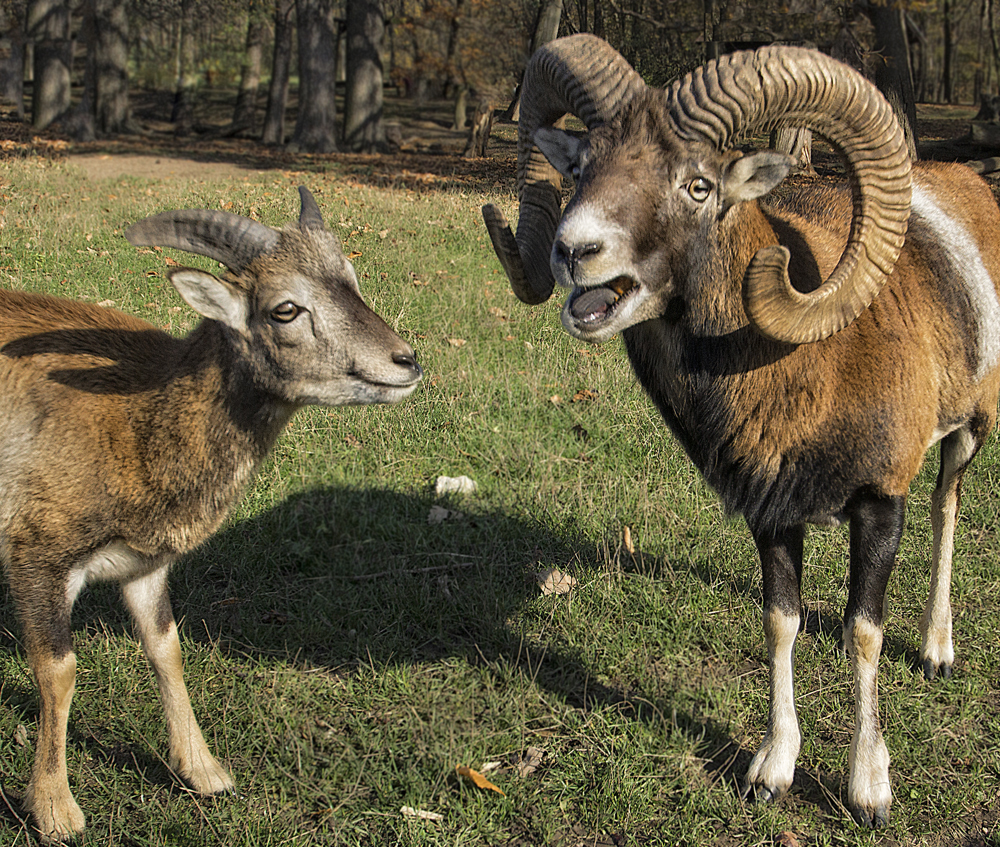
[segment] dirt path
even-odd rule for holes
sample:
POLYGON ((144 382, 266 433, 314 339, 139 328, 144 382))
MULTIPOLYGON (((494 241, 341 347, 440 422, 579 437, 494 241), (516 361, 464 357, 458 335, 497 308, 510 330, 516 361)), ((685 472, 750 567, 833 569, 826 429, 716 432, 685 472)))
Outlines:
POLYGON ((126 177, 193 179, 203 180, 222 179, 261 173, 261 170, 226 161, 199 161, 192 159, 150 155, 110 154, 71 154, 67 156, 68 162, 81 169, 87 178, 96 180, 126 177))

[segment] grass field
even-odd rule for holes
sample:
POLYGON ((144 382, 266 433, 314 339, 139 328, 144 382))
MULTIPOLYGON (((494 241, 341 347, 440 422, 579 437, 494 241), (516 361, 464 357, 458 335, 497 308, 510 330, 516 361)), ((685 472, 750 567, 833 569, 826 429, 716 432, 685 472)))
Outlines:
MULTIPOLYGON (((930 543, 928 501, 937 463, 933 454, 914 487, 898 565, 890 584, 880 698, 895 798, 891 824, 875 835, 855 826, 843 806, 854 701, 849 666, 837 650, 846 589, 846 531, 810 531, 803 591, 808 615, 797 648, 796 678, 803 745, 791 794, 769 807, 746 806, 737 787, 765 728, 768 690, 758 567, 744 524, 725 516, 634 381, 619 340, 587 348, 561 330, 556 301, 528 310, 510 294, 480 222, 479 207, 488 199, 513 209, 509 177, 483 192, 449 179, 373 180, 367 160, 349 157, 217 180, 135 178, 88 181, 70 161, 30 156, 0 160, 0 285, 105 302, 180 334, 196 319, 166 281, 166 260, 212 266, 175 251, 136 251, 121 236, 126 224, 166 208, 219 207, 278 226, 298 213, 296 185, 307 184, 354 259, 368 302, 415 346, 427 376, 414 395, 399 406, 300 412, 222 533, 173 569, 172 587, 194 707, 213 749, 232 770, 240 794, 217 798, 194 797, 168 772, 163 721, 152 679, 113 587, 98 587, 82 596, 73 614, 80 673, 69 726, 69 781, 89 820, 84 845, 660 845, 1000 845, 1000 550, 996 539, 1000 447, 994 438, 967 477, 953 594, 957 663, 951 681, 927 683, 916 670, 917 624, 927 590, 930 543), (553 567, 579 581, 570 595, 544 596, 535 575, 553 567), (434 479, 465 474, 479 483, 472 495, 435 497, 434 479), (499 763, 487 776, 504 794, 476 787, 455 769, 499 763), (542 751, 528 774, 517 768, 530 747, 542 751), (401 814, 402 807, 437 813, 439 821, 401 814), (632 555, 621 544, 627 526, 638 550, 632 555), (435 505, 450 510, 444 521, 428 521, 435 505)), ((19 807, 33 752, 38 703, 5 584, 0 609, 0 844, 33 844, 19 807)))

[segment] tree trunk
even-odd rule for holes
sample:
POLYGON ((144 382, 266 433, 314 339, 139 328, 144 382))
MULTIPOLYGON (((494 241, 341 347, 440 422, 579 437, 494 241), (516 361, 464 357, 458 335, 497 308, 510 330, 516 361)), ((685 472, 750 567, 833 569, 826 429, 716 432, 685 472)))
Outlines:
POLYGON ((490 102, 484 100, 478 104, 463 156, 467 158, 478 158, 485 157, 492 126, 494 111, 494 105, 490 102))
POLYGON ((333 0, 296 0, 300 84, 298 117, 289 149, 298 151, 316 153, 328 153, 337 151, 336 130, 335 76, 336 72, 336 33, 333 15, 333 0))
POLYGON ((84 142, 92 141, 96 138, 95 105, 97 96, 98 68, 97 4, 96 0, 84 0, 77 9, 82 18, 76 39, 84 45, 85 53, 85 62, 81 97, 76 106, 64 112, 58 121, 60 129, 77 141, 84 142))
POLYGON ((27 11, 27 33, 34 43, 34 69, 32 123, 37 130, 48 126, 68 110, 71 101, 70 78, 72 55, 72 43, 70 39, 70 14, 68 5, 65 0, 32 0, 27 11))
POLYGON ((812 148, 812 132, 808 129, 797 127, 777 129, 771 136, 771 147, 777 151, 791 156, 795 161, 792 172, 810 174, 815 173, 811 160, 812 148))
POLYGON ((12 12, 8 12, 6 19, 6 37, 10 46, 8 54, 0 59, 0 102, 6 102, 15 108, 18 119, 23 119, 25 115, 24 100, 24 80, 25 44, 23 11, 16 9, 12 12))
POLYGON ((387 149, 383 119, 383 69, 380 52, 386 28, 381 0, 347 0, 347 72, 344 129, 345 145, 355 152, 381 152, 387 149))
POLYGON ((255 120, 256 104, 260 80, 264 41, 266 30, 263 6, 261 0, 252 0, 249 7, 245 54, 241 68, 240 82, 231 127, 232 133, 247 132, 252 133, 255 120))
POLYGON ((171 120, 175 126, 175 135, 182 136, 190 134, 194 125, 193 112, 197 81, 196 64, 195 18, 194 14, 195 0, 181 0, 181 8, 177 50, 177 83, 171 120))
MULTIPOLYGON (((545 0, 544 4, 540 7, 531 46, 531 54, 545 44, 555 39, 558 35, 563 6, 563 0, 545 0)), ((504 113, 502 117, 516 122, 519 118, 519 104, 521 88, 520 82, 515 91, 514 96, 504 113)))
POLYGON ((95 94, 94 111, 97 132, 106 135, 113 135, 127 130, 130 120, 128 94, 128 20, 124 0, 94 0, 95 54, 95 94))
POLYGON ((875 30, 874 52, 884 58, 876 67, 875 82, 880 91, 886 96, 902 126, 911 157, 915 162, 917 158, 916 139, 916 108, 909 63, 909 53, 902 10, 895 8, 870 4, 866 9, 875 30))
POLYGON ((951 27, 952 21, 952 6, 949 0, 943 0, 942 11, 943 40, 942 93, 944 102, 951 104, 953 99, 953 68, 954 46, 951 27))
POLYGON ((294 0, 277 0, 274 15, 274 50, 270 85, 262 139, 264 144, 279 145, 284 143, 284 126, 287 103, 292 49, 292 31, 291 18, 294 7, 294 0))
POLYGON ((563 6, 563 0, 546 0, 540 11, 532 42, 532 53, 545 44, 557 38, 563 6))
POLYGON ((457 131, 461 131, 465 128, 467 121, 467 116, 469 85, 461 84, 456 87, 454 113, 452 129, 457 131))

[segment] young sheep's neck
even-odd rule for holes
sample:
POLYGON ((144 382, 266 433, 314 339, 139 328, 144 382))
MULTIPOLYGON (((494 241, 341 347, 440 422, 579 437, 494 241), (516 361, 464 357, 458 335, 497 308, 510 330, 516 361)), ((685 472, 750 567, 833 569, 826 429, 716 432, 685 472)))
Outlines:
POLYGON ((124 477, 120 500, 129 505, 132 520, 143 523, 151 548, 162 545, 181 554, 200 543, 217 529, 270 450, 296 409, 269 396, 256 384, 233 332, 213 321, 205 320, 176 349, 173 378, 151 392, 132 419, 131 435, 139 462, 130 475, 136 482, 134 492, 128 491, 128 476, 124 477))

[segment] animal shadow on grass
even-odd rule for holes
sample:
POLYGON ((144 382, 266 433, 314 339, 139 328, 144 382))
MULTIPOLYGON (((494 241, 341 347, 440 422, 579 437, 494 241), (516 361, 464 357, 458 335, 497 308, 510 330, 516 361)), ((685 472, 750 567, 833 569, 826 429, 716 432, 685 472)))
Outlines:
MULTIPOLYGON (((536 519, 476 510, 475 504, 383 490, 344 487, 317 489, 291 496, 269 511, 233 523, 171 569, 171 600, 185 639, 200 640, 229 655, 265 661, 275 660, 350 674, 354 668, 422 664, 456 656, 491 671, 504 664, 577 709, 613 707, 626 719, 654 723, 669 715, 676 730, 692 736, 711 770, 737 753, 736 773, 743 773, 748 759, 723 726, 666 698, 595 682, 593 669, 557 640, 532 644, 508 624, 539 591, 532 572, 537 561, 607 565, 607 555, 583 539, 561 537, 536 519), (452 509, 441 523, 428 522, 433 505, 452 509)), ((68 745, 85 746, 93 757, 119 767, 134 768, 155 782, 175 783, 161 758, 165 750, 152 750, 143 740, 115 737, 110 729, 78 724, 71 709, 68 745)), ((80 632, 132 633, 115 584, 89 586, 73 609, 80 659, 87 649, 80 632)), ((29 727, 37 720, 37 697, 27 672, 21 679, 3 681, 0 702, 29 727)), ((23 653, 13 607, 8 598, 0 607, 0 647, 23 653)), ((200 709, 199 718, 206 729, 220 718, 200 709)), ((28 773, 0 775, 24 782, 28 773)), ((188 661, 188 688, 197 688, 188 661)), ((118 709, 133 709, 146 705, 118 703, 118 709)), ((139 665, 128 673, 151 673, 139 665)))

